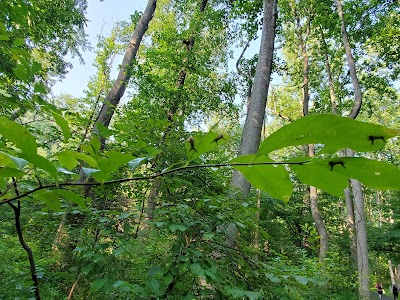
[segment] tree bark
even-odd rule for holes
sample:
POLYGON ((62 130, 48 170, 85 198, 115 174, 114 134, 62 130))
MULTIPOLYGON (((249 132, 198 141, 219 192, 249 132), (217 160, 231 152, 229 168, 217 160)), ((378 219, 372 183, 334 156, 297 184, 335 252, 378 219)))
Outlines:
POLYGON ((356 235, 355 222, 354 213, 353 200, 351 195, 350 186, 344 190, 346 209, 346 223, 350 241, 350 253, 351 257, 354 267, 357 266, 357 242, 356 235))
MULTIPOLYGON (((311 15, 307 16, 306 30, 303 34, 303 29, 300 23, 300 19, 295 8, 293 10, 294 16, 295 16, 298 40, 303 61, 303 116, 307 116, 309 113, 309 100, 310 96, 309 91, 309 59, 307 49, 307 41, 311 31, 311 15)), ((318 203, 318 197, 317 188, 313 186, 309 186, 309 193, 310 207, 313 219, 320 237, 319 242, 319 260, 322 264, 326 256, 328 249, 328 233, 322 217, 319 210, 318 203)), ((315 153, 315 148, 313 144, 309 144, 307 154, 310 157, 314 157, 315 153)))
MULTIPOLYGON (((329 248, 329 238, 327 230, 322 217, 319 210, 318 203, 318 199, 317 188, 313 186, 309 186, 310 205, 312 216, 316 226, 318 233, 320 237, 319 244, 320 248, 319 249, 319 263, 323 263, 329 248)), ((310 144, 308 147, 308 152, 309 157, 313 157, 315 153, 314 145, 310 144)))
MULTIPOLYGON (((101 124, 106 127, 108 127, 115 111, 125 91, 127 85, 131 77, 131 66, 136 56, 142 39, 148 28, 148 26, 153 17, 156 7, 157 0, 149 0, 147 6, 142 15, 135 29, 127 48, 117 77, 111 89, 108 93, 104 101, 93 128, 94 133, 99 133, 98 125, 101 124)), ((101 137, 101 147, 104 148, 105 139, 101 137)))
POLYGON ((351 50, 351 46, 350 44, 343 13, 343 8, 342 4, 340 0, 335 0, 337 7, 339 17, 341 21, 341 28, 344 50, 345 48, 346 57, 350 73, 350 75, 354 91, 354 104, 352 110, 349 115, 349 117, 355 119, 359 113, 362 103, 362 99, 361 90, 357 76, 356 70, 355 63, 351 50))
POLYGON ((392 261, 390 260, 388 260, 388 263, 390 275, 392 284, 395 284, 396 283, 395 276, 393 270, 392 261))
MULTIPOLYGON (((361 182, 350 178, 353 192, 355 213, 355 224, 357 244, 357 261, 359 285, 359 295, 360 299, 365 300, 369 299, 369 273, 368 250, 367 236, 366 223, 366 219, 364 207, 364 200, 361 182)), ((362 103, 362 97, 361 90, 358 79, 354 59, 352 55, 351 48, 344 18, 343 7, 340 0, 335 0, 339 17, 341 22, 341 26, 343 45, 345 49, 346 57, 349 69, 354 92, 354 104, 352 109, 348 116, 354 119, 357 117, 360 111, 362 103)), ((348 156, 354 156, 354 151, 348 149, 348 156)))
MULTIPOLYGON (((239 155, 253 154, 257 152, 261 138, 261 132, 265 115, 265 110, 270 80, 271 76, 274 47, 277 9, 277 0, 263 0, 263 18, 262 33, 259 53, 251 96, 244 125, 239 151, 239 155)), ((237 171, 233 171, 232 180, 231 184, 240 190, 244 197, 250 193, 250 183, 237 171)))
POLYGON ((337 105, 336 98, 334 90, 334 86, 332 78, 331 68, 329 60, 328 50, 328 46, 326 43, 325 38, 323 34, 321 28, 321 40, 323 45, 323 49, 325 62, 325 69, 327 74, 329 87, 330 95, 331 108, 333 113, 337 115, 337 105))

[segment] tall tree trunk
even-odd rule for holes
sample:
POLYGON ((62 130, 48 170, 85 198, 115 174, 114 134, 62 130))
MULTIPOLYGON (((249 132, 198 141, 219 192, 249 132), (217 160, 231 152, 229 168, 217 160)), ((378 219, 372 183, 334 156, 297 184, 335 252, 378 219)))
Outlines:
POLYGON ((323 46, 324 57, 325 63, 325 69, 327 74, 329 87, 330 95, 331 108, 333 113, 337 115, 337 105, 333 82, 332 77, 331 68, 329 60, 328 50, 328 46, 326 43, 324 35, 321 28, 321 39, 323 46))
MULTIPOLYGON (((346 224, 347 230, 349 234, 350 244, 350 251, 351 259, 353 263, 354 267, 357 266, 357 244, 355 226, 354 209, 353 204, 353 200, 351 195, 350 186, 344 190, 344 196, 346 208, 346 224)), ((324 57, 325 61, 325 69, 327 74, 330 94, 331 109, 334 114, 337 114, 337 105, 335 92, 334 87, 329 59, 328 50, 328 46, 326 43, 324 35, 321 28, 321 38, 323 46, 324 57)), ((343 151, 343 156, 347 156, 346 151, 343 151)))
POLYGON ((353 200, 351 195, 350 184, 350 180, 349 182, 349 187, 347 187, 344 191, 345 200, 346 208, 346 223, 350 241, 350 253, 351 257, 354 267, 357 266, 357 246, 356 231, 355 224, 354 211, 353 200))
MULTIPOLYGON (((369 273, 368 250, 366 220, 364 205, 364 200, 362 187, 359 181, 352 179, 350 180, 352 187, 354 200, 355 214, 355 224, 357 244, 357 261, 359 281, 359 297, 363 300, 369 299, 369 273)), ((362 97, 361 90, 358 79, 354 59, 352 55, 351 48, 345 23, 342 4, 340 0, 335 0, 339 17, 341 21, 341 27, 343 43, 345 49, 346 57, 349 69, 354 92, 354 103, 353 108, 348 117, 355 119, 359 113, 362 103, 362 97)), ((354 151, 348 150, 349 156, 354 156, 354 151)))
MULTIPOLYGON (((257 64, 249 102, 247 106, 247 112, 238 153, 240 155, 252 154, 256 153, 260 144, 262 128, 264 123, 265 111, 272 70, 272 64, 274 48, 277 11, 277 6, 278 0, 263 0, 263 18, 262 33, 257 64)), ((250 189, 250 184, 239 171, 233 170, 231 185, 239 189, 244 197, 248 196, 250 189)), ((226 230, 227 239, 226 244, 229 247, 234 246, 238 233, 237 227, 233 224, 229 224, 226 230)))
MULTIPOLYGON (((300 48, 303 60, 303 116, 307 116, 309 113, 309 100, 310 96, 309 91, 309 59, 307 49, 307 41, 310 34, 311 28, 311 15, 307 16, 306 31, 303 33, 302 27, 300 23, 300 19, 295 8, 294 10, 293 8, 296 22, 297 34, 300 48)), ((319 244, 319 260, 322 264, 326 256, 328 249, 328 233, 322 217, 319 210, 318 203, 318 197, 317 188, 313 186, 309 186, 309 193, 310 207, 313 219, 315 223, 318 233, 320 237, 319 244)), ((309 144, 307 154, 310 157, 314 157, 315 153, 315 148, 313 144, 309 144)))
MULTIPOLYGON (((261 138, 261 132, 265 115, 265 110, 272 68, 272 64, 274 48, 277 7, 277 0, 263 0, 263 20, 262 33, 259 53, 250 100, 245 121, 239 149, 239 155, 253 154, 257 152, 261 138)), ((250 183, 237 171, 233 171, 232 180, 232 185, 240 190, 244 196, 247 196, 250 190, 250 183)))
MULTIPOLYGON (((147 5, 135 29, 127 48, 117 77, 111 89, 108 93, 104 101, 93 128, 94 133, 98 133, 98 125, 101 124, 105 127, 108 127, 116 109, 125 91, 127 85, 131 77, 130 69, 138 51, 142 39, 148 28, 148 26, 153 17, 156 7, 157 0, 149 0, 147 5)), ((101 138, 102 144, 101 142, 102 148, 104 147, 105 139, 101 138)))

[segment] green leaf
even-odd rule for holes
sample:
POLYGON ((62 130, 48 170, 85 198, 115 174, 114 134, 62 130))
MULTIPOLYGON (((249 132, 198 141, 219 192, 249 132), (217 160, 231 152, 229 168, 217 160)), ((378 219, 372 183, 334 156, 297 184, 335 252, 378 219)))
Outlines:
POLYGON ((139 157, 141 158, 137 158, 130 161, 128 163, 129 168, 133 171, 142 161, 147 159, 147 157, 139 157))
POLYGON ((13 46, 18 47, 23 45, 24 43, 25 45, 25 39, 23 38, 16 38, 13 43, 13 46))
POLYGON ((261 299, 263 298, 262 294, 260 292, 246 291, 245 292, 245 296, 247 296, 250 300, 254 300, 261 299))
POLYGON ((293 122, 281 128, 273 133, 263 141, 257 153, 259 155, 267 154, 275 150, 290 146, 310 144, 324 144, 325 146, 320 153, 333 153, 341 149, 350 148, 356 151, 364 152, 380 150, 385 144, 388 139, 400 135, 400 130, 387 128, 381 125, 363 122, 352 119, 331 114, 319 114, 304 117, 293 122))
POLYGON ((181 224, 172 224, 174 225, 170 225, 169 228, 172 232, 175 232, 177 230, 184 232, 186 230, 186 226, 185 226, 181 224))
POLYGON ((114 151, 110 151, 108 152, 107 153, 107 158, 98 158, 97 161, 98 168, 102 171, 93 175, 94 178, 100 182, 104 182, 112 178, 112 172, 116 171, 117 169, 123 165, 128 164, 132 159, 132 155, 130 154, 126 154, 114 151))
POLYGON ((20 63, 16 65, 16 66, 13 70, 14 73, 17 78, 24 82, 29 82, 30 80, 30 75, 29 70, 22 64, 20 63))
POLYGON ((79 175, 66 169, 61 167, 58 167, 57 170, 58 172, 68 175, 79 175))
POLYGON ((387 162, 373 160, 361 157, 344 157, 342 158, 328 159, 315 162, 317 164, 319 164, 328 170, 329 172, 342 174, 350 178, 356 179, 360 181, 365 185, 371 188, 379 190, 400 190, 400 168, 387 162))
POLYGON ((91 157, 83 153, 78 152, 70 150, 66 150, 56 154, 61 164, 67 168, 67 169, 71 170, 76 167, 78 163, 77 159, 81 160, 93 167, 97 167, 97 162, 91 157))
POLYGON ((9 157, 10 156, 0 151, 0 166, 5 166, 9 165, 13 163, 13 160, 9 157))
POLYGON ((53 178, 57 180, 58 176, 58 172, 56 167, 47 159, 42 156, 32 153, 21 153, 20 156, 24 159, 28 161, 32 164, 37 168, 41 169, 49 173, 53 178))
POLYGON ((19 177, 24 175, 25 173, 17 169, 12 168, 8 167, 0 167, 0 177, 19 177))
POLYGON ((227 291, 235 300, 235 298, 239 298, 245 296, 245 291, 238 289, 230 289, 227 291))
POLYGON ((216 147, 225 144, 227 140, 227 136, 224 134, 218 134, 213 132, 209 132, 203 136, 197 135, 199 136, 190 137, 185 143, 185 145, 188 157, 188 162, 198 158, 203 154, 210 151, 216 147))
POLYGON ((100 172, 100 170, 96 169, 82 167, 82 171, 84 172, 88 179, 92 174, 93 174, 97 172, 100 172))
POLYGON ((71 135, 68 123, 63 117, 63 116, 55 112, 52 113, 52 114, 56 122, 61 129, 63 133, 64 137, 64 141, 66 144, 71 136, 71 135))
POLYGON ((53 190, 53 192, 59 195, 64 199, 67 201, 73 202, 73 203, 77 204, 80 208, 85 209, 86 207, 86 205, 85 198, 84 198, 80 195, 70 190, 62 189, 57 189, 53 190))
POLYGON ((44 191, 40 191, 34 194, 33 195, 34 198, 40 201, 42 201, 52 210, 56 211, 60 211, 61 209, 61 201, 60 203, 59 195, 57 194, 52 190, 42 190, 44 191))
POLYGON ((0 154, 5 156, 11 159, 13 163, 17 166, 19 170, 22 170, 24 166, 28 164, 28 163, 29 162, 24 159, 10 155, 10 154, 0 151, 0 154))
POLYGON ((100 278, 102 279, 97 279, 92 282, 91 287, 91 288, 95 290, 99 289, 103 287, 107 281, 107 278, 100 278))
POLYGON ((199 276, 204 276, 204 271, 201 267, 200 264, 196 263, 195 263, 191 265, 191 271, 194 275, 199 276))
POLYGON ((172 273, 170 272, 166 273, 168 274, 164 274, 163 278, 164 280, 164 284, 167 286, 173 281, 174 277, 172 273))
POLYGON ((344 196, 344 190, 348 185, 348 180, 347 176, 334 172, 332 172, 327 168, 319 163, 321 160, 317 159, 313 159, 312 161, 305 163, 301 165, 290 165, 290 168, 294 171, 301 182, 308 185, 314 186, 330 194, 342 197, 344 196))
MULTIPOLYGON (((280 165, 267 164, 265 165, 232 166, 237 170, 241 172, 244 176, 254 187, 267 192, 270 196, 281 200, 286 203, 289 201, 293 188, 292 182, 284 166, 280 165)), ((272 162, 274 161, 264 155, 260 156, 253 154, 252 155, 240 156, 229 162, 232 163, 253 163, 272 162)))
POLYGON ((297 275, 293 277, 295 278, 295 280, 301 284, 305 285, 308 284, 309 280, 306 277, 297 275))
POLYGON ((3 136, 24 152, 29 153, 37 153, 37 146, 36 141, 26 128, 20 124, 10 120, 4 116, 0 116, 0 134, 3 136))
POLYGON ((35 83, 34 87, 34 91, 35 93, 39 93, 46 94, 47 92, 46 88, 43 84, 39 83, 35 83))

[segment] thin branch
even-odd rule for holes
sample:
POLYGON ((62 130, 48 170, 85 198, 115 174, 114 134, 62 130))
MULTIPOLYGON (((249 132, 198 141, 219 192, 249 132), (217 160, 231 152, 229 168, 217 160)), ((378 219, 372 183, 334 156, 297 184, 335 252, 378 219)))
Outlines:
MULTIPOLYGON (((31 276, 33 283, 33 289, 35 296, 35 300, 40 300, 41 298, 39 290, 38 278, 37 276, 34 258, 33 253, 30 247, 26 243, 23 236, 22 228, 20 219, 21 211, 21 203, 19 200, 17 206, 10 202, 7 203, 11 206, 14 211, 15 217, 15 225, 19 240, 22 247, 27 253, 30 266, 31 276)), ((12 179, 15 193, 16 193, 17 197, 21 196, 18 190, 17 185, 15 178, 12 179)))
POLYGON ((11 202, 11 201, 18 200, 36 192, 45 189, 61 188, 68 186, 102 186, 106 185, 122 183, 134 181, 151 180, 160 177, 173 173, 190 169, 207 168, 231 167, 240 166, 268 165, 302 165, 310 161, 310 160, 299 162, 261 162, 239 163, 223 163, 215 164, 193 165, 188 165, 168 170, 151 175, 147 176, 143 176, 124 178, 112 180, 104 182, 65 182, 46 185, 40 186, 36 188, 21 194, 19 194, 12 198, 8 199, 4 199, 0 201, 0 205, 11 202))

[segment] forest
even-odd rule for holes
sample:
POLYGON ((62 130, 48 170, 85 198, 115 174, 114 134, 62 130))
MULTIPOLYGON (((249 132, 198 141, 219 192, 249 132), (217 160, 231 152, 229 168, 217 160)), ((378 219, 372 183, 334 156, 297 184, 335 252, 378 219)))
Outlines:
POLYGON ((359 299, 378 299, 377 284, 383 284, 383 299, 393 299, 391 285, 400 285, 400 4, 395 0, 147 0, 144 11, 131 11, 129 19, 115 22, 110 33, 98 36, 96 46, 88 43, 88 0, 8 0, 0 3, 0 299, 185 299, 278 299, 282 300, 359 299), (74 67, 70 60, 89 50, 95 54, 95 74, 91 77, 82 97, 74 92, 56 94, 53 87, 74 67))

